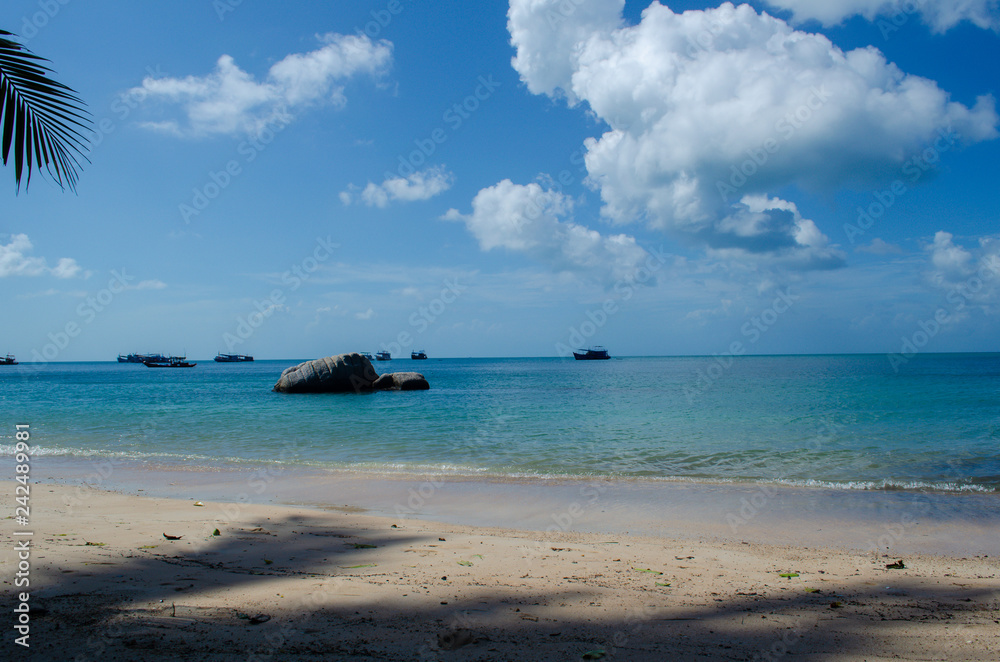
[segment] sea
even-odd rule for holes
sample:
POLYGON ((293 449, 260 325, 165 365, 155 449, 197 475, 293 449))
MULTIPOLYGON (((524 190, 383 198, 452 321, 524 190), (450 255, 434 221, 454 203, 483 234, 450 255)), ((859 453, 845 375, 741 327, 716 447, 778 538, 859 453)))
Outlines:
POLYGON ((116 458, 150 466, 201 469, 279 465, 364 474, 440 476, 497 479, 597 479, 679 483, 800 486, 842 491, 902 491, 994 494, 1000 491, 1000 354, 918 354, 900 362, 881 355, 694 357, 623 357, 600 362, 557 358, 455 358, 375 362, 378 372, 419 371, 430 381, 429 391, 291 395, 271 391, 282 371, 300 360, 275 360, 222 364, 203 359, 191 369, 149 369, 142 365, 107 362, 28 364, 0 367, 0 446, 7 457, 14 451, 16 425, 29 425, 33 460, 116 458))

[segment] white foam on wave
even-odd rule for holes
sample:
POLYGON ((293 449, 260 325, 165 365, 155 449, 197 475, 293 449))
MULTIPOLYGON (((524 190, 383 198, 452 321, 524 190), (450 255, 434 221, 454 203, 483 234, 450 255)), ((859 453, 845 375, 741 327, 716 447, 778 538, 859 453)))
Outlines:
MULTIPOLYGON (((636 476, 623 473, 590 472, 562 473, 490 468, 461 464, 385 462, 332 462, 297 458, 273 459, 209 456, 200 454, 133 451, 114 451, 60 447, 39 446, 32 447, 30 455, 34 457, 63 457, 164 464, 175 464, 180 467, 204 469, 221 465, 251 467, 269 465, 310 467, 368 475, 417 475, 427 477, 478 478, 501 480, 589 480, 655 482, 730 485, 773 485, 853 491, 924 491, 991 494, 1000 493, 1000 486, 987 484, 888 479, 880 480, 766 479, 735 479, 723 477, 663 476, 636 476)), ((0 444, 0 454, 12 456, 16 450, 13 444, 0 444)))

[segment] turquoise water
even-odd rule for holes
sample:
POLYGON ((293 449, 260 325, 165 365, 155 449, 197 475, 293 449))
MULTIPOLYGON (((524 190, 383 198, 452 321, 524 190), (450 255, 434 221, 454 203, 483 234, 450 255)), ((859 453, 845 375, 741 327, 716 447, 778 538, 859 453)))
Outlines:
POLYGON ((453 474, 504 477, 598 476, 714 482, 769 482, 857 489, 924 489, 1000 492, 1000 354, 919 355, 895 372, 884 355, 741 357, 726 363, 711 357, 628 358, 586 363, 556 358, 403 360, 375 364, 379 372, 419 370, 430 380, 431 391, 324 395, 284 395, 270 391, 282 370, 296 360, 225 364, 202 361, 193 369, 153 370, 137 364, 73 363, 0 367, 3 452, 11 453, 15 424, 30 424, 37 456, 127 457, 152 463, 204 466, 274 462, 383 473, 453 474))

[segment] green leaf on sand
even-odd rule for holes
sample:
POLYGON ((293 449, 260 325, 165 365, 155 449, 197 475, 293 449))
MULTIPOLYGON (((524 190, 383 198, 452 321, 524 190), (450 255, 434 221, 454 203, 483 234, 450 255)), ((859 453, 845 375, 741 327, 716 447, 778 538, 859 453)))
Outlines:
POLYGON ((655 583, 656 586, 664 587, 668 587, 671 585, 670 583, 656 582, 655 583))
POLYGON ((106 544, 107 543, 99 542, 85 542, 85 546, 105 546, 106 544))
POLYGON ((376 567, 378 565, 374 563, 368 564, 362 564, 350 566, 341 566, 342 568, 347 569, 352 569, 372 567, 376 567))
POLYGON ((646 568, 648 569, 633 568, 639 572, 654 574, 659 575, 663 575, 663 572, 658 571, 646 568))
POLYGON ((785 578, 789 578, 800 577, 799 573, 795 572, 790 572, 788 573, 783 573, 779 574, 780 577, 785 578))
POLYGON ((819 593, 821 589, 806 587, 804 590, 809 593, 819 593))
POLYGON ((474 564, 470 561, 462 560, 460 560, 457 562, 459 565, 466 566, 471 566, 474 564))
POLYGON ((368 544, 360 543, 354 543, 353 546, 356 549, 372 549, 377 548, 377 545, 368 544))

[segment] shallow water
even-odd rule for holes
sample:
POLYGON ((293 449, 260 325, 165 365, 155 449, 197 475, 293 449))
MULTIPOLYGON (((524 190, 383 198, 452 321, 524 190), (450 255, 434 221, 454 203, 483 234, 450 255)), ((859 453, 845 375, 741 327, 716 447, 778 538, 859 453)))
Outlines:
POLYGON ((775 483, 858 489, 1000 492, 1000 358, 999 354, 919 355, 895 372, 885 355, 712 358, 708 357, 631 358, 581 362, 557 358, 396 360, 375 365, 380 372, 418 370, 430 380, 431 391, 324 395, 284 395, 270 391, 282 370, 298 360, 227 364, 202 361, 193 369, 152 370, 136 364, 82 363, 0 367, 0 402, 6 421, 0 443, 11 452, 15 423, 30 424, 36 456, 112 457, 185 466, 280 463, 364 472, 489 477, 602 477, 704 482, 775 483))

